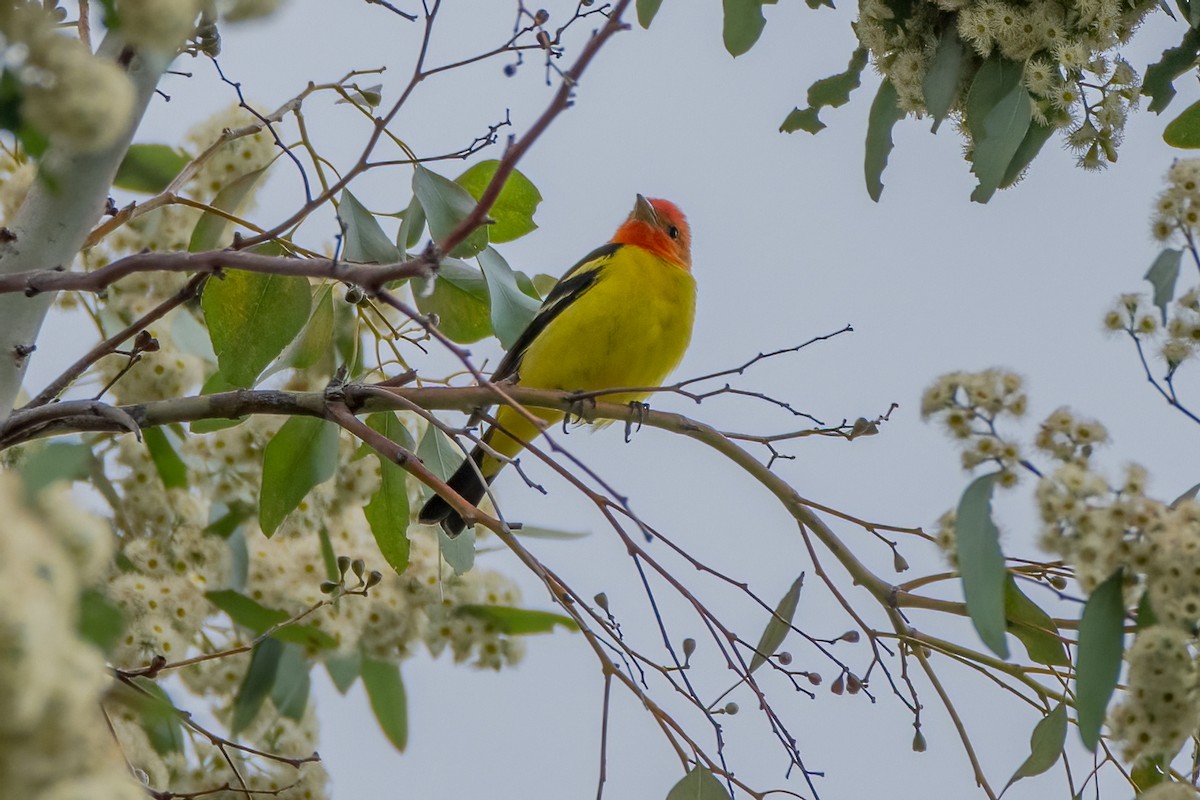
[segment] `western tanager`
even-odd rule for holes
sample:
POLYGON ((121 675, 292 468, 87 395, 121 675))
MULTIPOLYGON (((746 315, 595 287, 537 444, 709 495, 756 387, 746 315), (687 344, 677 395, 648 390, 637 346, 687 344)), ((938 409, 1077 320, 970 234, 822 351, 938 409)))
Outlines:
MULTIPOLYGON (((572 391, 658 386, 678 364, 691 338, 695 307, 695 282, 691 272, 690 231, 684 216, 672 202, 638 196, 633 210, 609 243, 591 252, 562 277, 499 365, 491 380, 535 388, 572 391)), ((447 483, 470 503, 478 504, 504 463, 478 445, 447 483)), ((532 422, 506 405, 496 413, 497 425, 488 429, 481 438, 491 450, 511 460, 540 431, 532 422)), ((425 524, 439 523, 452 537, 464 530, 464 521, 441 496, 433 496, 422 509, 418 519, 425 524)), ((645 392, 622 392, 604 397, 613 403, 644 400, 645 392)), ((532 413, 552 424, 562 419, 562 411, 535 409, 532 413)))

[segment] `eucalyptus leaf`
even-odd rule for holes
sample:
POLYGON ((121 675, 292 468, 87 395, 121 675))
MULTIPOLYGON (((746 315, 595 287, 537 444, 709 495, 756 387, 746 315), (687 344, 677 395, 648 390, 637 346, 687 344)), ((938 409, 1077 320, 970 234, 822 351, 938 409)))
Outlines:
POLYGON ((439 527, 437 531, 440 551, 444 560, 453 570, 456 576, 464 574, 473 568, 475 559, 476 535, 474 526, 466 528, 461 534, 453 538, 449 537, 443 529, 439 527))
MULTIPOLYGON (((446 481, 452 476, 464 459, 463 453, 437 426, 429 425, 417 446, 417 455, 428 469, 441 480, 446 481)), ((431 489, 427 495, 433 495, 431 489)))
POLYGON ((637 0, 636 7, 638 21, 642 28, 648 29, 659 10, 663 0, 637 0))
POLYGON ((382 229, 375 215, 365 208, 348 189, 343 191, 338 208, 338 216, 341 221, 344 233, 342 256, 348 262, 388 264, 401 261, 401 253, 382 229))
POLYGON ((270 440, 264 451, 259 516, 260 526, 267 537, 271 536, 289 513, 295 509, 313 487, 330 479, 336 468, 338 445, 338 426, 323 419, 296 416, 289 418, 270 440))
POLYGON ((1066 706, 1061 702, 1052 710, 1035 726, 1030 739, 1030 754, 1009 780, 1006 788, 1021 779, 1038 775, 1047 771, 1057 763, 1062 753, 1066 738, 1068 721, 1066 706))
POLYGON ((991 473, 975 479, 964 492, 958 506, 955 526, 957 546, 957 554, 968 614, 981 638, 990 649, 1002 658, 1008 658, 1008 648, 1006 640, 1005 587, 1008 574, 999 542, 999 532, 991 518, 991 500, 997 474, 991 473))
MULTIPOLYGON (((467 190, 457 183, 418 164, 415 169, 412 184, 413 191, 420 203, 426 217, 430 231, 436 241, 441 242, 475 209, 476 201, 467 190)), ((476 255, 489 241, 487 226, 480 226, 448 254, 453 257, 462 258, 476 255)))
MULTIPOLYGON (((187 251, 194 253, 210 251, 222 247, 228 239, 228 229, 232 223, 226 216, 210 211, 205 211, 194 226, 187 251)), ((215 209, 225 212, 230 215, 236 215, 258 183, 266 175, 267 167, 242 175, 220 190, 210 205, 215 209)))
POLYGON ((886 167, 893 147, 892 130, 895 124, 905 116, 899 104, 897 91, 892 83, 886 77, 881 83, 870 110, 866 139, 865 160, 864 168, 868 194, 875 203, 879 201, 884 187, 881 177, 886 167))
POLYGON ((113 187, 129 191, 150 194, 162 192, 192 159, 187 154, 168 145, 158 144, 136 143, 129 146, 114 178, 113 187))
POLYGON ((1168 306, 1174 297, 1175 288, 1181 265, 1182 249, 1166 248, 1157 257, 1143 278, 1150 282, 1153 288, 1153 304, 1160 309, 1163 325, 1167 322, 1168 306))
MULTIPOLYGON (((537 228, 533 217, 543 197, 535 186, 520 170, 514 169, 508 176, 487 215, 494 221, 487 227, 487 239, 492 243, 505 243, 524 236, 537 228)), ((454 181, 465 188, 476 201, 481 197, 493 178, 501 162, 497 160, 486 160, 474 164, 454 181)))
MULTIPOLYGON (((1200 148, 1200 100, 1187 108, 1166 126, 1163 133, 1164 141, 1171 146, 1183 149, 1195 149, 1200 148)), ((1194 6, 1200 9, 1200 1, 1194 6)))
POLYGON ((1166 108, 1176 94, 1173 80, 1196 67, 1197 59, 1200 54, 1200 30, 1190 26, 1183 35, 1179 45, 1163 51, 1159 61, 1149 66, 1145 72, 1142 85, 1142 93, 1151 99, 1147 109, 1160 114, 1166 108))
MULTIPOLYGON (((407 472, 395 462, 379 453, 381 473, 380 485, 363 511, 381 554, 397 574, 404 574, 409 562, 410 544, 407 534, 409 519, 409 504, 407 488, 407 472)), ((411 451, 413 447, 410 435, 394 412, 389 411, 371 415, 367 420, 368 425, 387 438, 411 451)))
POLYGON ((556 626, 561 626, 571 631, 578 631, 578 624, 569 617, 555 613, 536 610, 494 605, 472 604, 463 604, 456 609, 458 614, 474 617, 490 625, 504 635, 526 635, 552 632, 556 626))
POLYGON ((208 280, 202 293, 201 304, 224 381, 231 387, 250 388, 264 370, 303 329, 309 318, 311 307, 311 292, 307 279, 297 277, 230 270, 222 279, 208 280))
POLYGON ((504 348, 510 349, 536 315, 540 306, 539 302, 530 297, 519 288, 515 274, 501 255, 490 246, 479 252, 478 260, 489 292, 491 326, 504 348))
POLYGON ((234 700, 231 731, 235 736, 246 728, 256 717, 264 702, 271 693, 277 677, 279 664, 284 650, 284 644, 274 639, 268 638, 255 645, 251 652, 251 660, 234 700))
POLYGON ((1090 751, 1094 751, 1098 743, 1108 704, 1119 678, 1124 649, 1124 631, 1125 611, 1123 595, 1124 575, 1119 570, 1094 589, 1088 598, 1081 617, 1076 655, 1076 705, 1079 731, 1083 743, 1090 751))
POLYGON ((671 789, 667 796, 666 800, 730 800, 730 795, 725 786, 706 768, 697 764, 671 789))
POLYGON ((277 669, 276 679, 270 695, 272 703, 282 716, 297 721, 301 721, 307 709, 311 685, 310 666, 305 656, 303 648, 295 644, 287 644, 284 648, 277 669))
POLYGON ((408 734, 407 703, 406 693, 398 665, 391 662, 378 661, 364 656, 361 662, 361 675, 373 713, 385 735, 397 750, 402 752, 406 749, 408 734))
POLYGON ((324 662, 328 673, 335 687, 341 695, 345 695, 361 675, 362 655, 360 651, 356 650, 348 653, 333 653, 327 656, 324 662))
POLYGON ((64 442, 52 442, 44 446, 35 449, 21 461, 19 467, 27 500, 31 502, 36 499, 41 490, 61 480, 72 481, 86 480, 90 474, 90 468, 94 458, 91 449, 82 443, 64 442))
POLYGON ((175 450, 163 428, 159 427, 147 427, 142 430, 143 439, 158 474, 165 488, 181 488, 188 486, 187 468, 185 463, 175 450))
POLYGON ((415 292, 415 298, 418 309, 424 314, 436 314, 438 318, 438 327, 450 340, 463 344, 471 344, 492 334, 490 306, 487 283, 482 272, 459 260, 446 258, 441 262, 432 292, 426 294, 422 291, 415 292))
POLYGON ((807 92, 807 108, 794 108, 780 126, 780 132, 791 133, 801 129, 814 135, 827 126, 818 118, 819 110, 826 107, 836 108, 848 102, 852 91, 861 85, 861 74, 868 61, 868 51, 864 48, 860 47, 855 49, 846 70, 842 72, 819 80, 811 84, 807 92))
POLYGON ((763 665, 779 649, 791 629, 805 575, 801 574, 792 584, 778 604, 771 619, 764 630, 756 647, 750 662, 748 671, 753 672, 763 665))
POLYGON ((1007 188, 1016 184, 1022 177, 1028 167, 1057 129, 1050 125, 1045 125, 1035 122, 1031 122, 1024 138, 1014 154, 1000 183, 1000 188, 1007 188))
POLYGON ((974 202, 986 203, 1003 182, 1011 164, 1029 129, 1032 118, 1032 100, 1023 83, 1023 64, 994 56, 985 60, 973 80, 967 100, 966 119, 973 141, 971 156, 972 170, 980 183, 970 197, 974 202))
POLYGON ((1037 663, 1058 666, 1070 666, 1070 661, 1057 627, 1050 616, 1021 591, 1011 573, 1005 575, 1005 611, 1008 632, 1014 635, 1024 646, 1030 659, 1037 663))
POLYGON ((955 25, 946 25, 942 33, 922 85, 926 108, 933 120, 932 132, 936 133, 942 121, 947 117, 959 92, 959 87, 964 65, 966 50, 959 36, 955 25))
POLYGON ((749 51, 760 37, 765 24, 765 19, 762 13, 763 0, 723 0, 723 39, 726 50, 733 56, 737 57, 749 51))

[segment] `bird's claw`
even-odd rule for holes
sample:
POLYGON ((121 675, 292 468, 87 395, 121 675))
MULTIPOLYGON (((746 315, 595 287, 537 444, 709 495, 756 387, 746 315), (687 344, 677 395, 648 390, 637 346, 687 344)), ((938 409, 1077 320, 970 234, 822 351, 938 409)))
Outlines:
POLYGON ((637 401, 631 401, 629 404, 632 416, 625 423, 625 442, 630 444, 632 434, 635 428, 640 431, 646 416, 650 408, 648 403, 637 401))
POLYGON ((567 426, 573 422, 580 423, 585 421, 584 412, 585 406, 589 406, 594 410, 596 406, 596 400, 594 396, 579 393, 568 398, 568 409, 563 419, 563 434, 568 433, 567 426))

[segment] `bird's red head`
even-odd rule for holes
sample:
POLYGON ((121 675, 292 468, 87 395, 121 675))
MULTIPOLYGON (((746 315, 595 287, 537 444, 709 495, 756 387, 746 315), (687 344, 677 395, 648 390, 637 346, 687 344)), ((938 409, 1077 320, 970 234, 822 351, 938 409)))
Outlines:
POLYGON ((647 199, 639 194, 634 209, 613 237, 612 242, 643 247, 689 272, 691 268, 690 231, 686 218, 676 205, 664 199, 647 199))

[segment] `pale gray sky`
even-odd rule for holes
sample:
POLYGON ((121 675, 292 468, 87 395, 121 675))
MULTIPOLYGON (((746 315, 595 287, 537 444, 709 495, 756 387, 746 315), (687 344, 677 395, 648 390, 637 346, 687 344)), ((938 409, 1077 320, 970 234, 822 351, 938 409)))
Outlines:
MULTIPOLYGON (((781 397, 830 423, 900 407, 878 437, 851 442, 812 440, 789 449, 798 459, 776 467, 804 496, 866 518, 902 525, 931 525, 968 483, 949 442, 917 414, 920 391, 943 371, 1005 366, 1026 375, 1032 403, 1026 441, 1040 418, 1062 403, 1103 420, 1114 438, 1102 459, 1114 467, 1133 459, 1150 467, 1152 492, 1171 498, 1199 479, 1179 444, 1195 431, 1150 392, 1128 343, 1102 335, 1098 319, 1116 293, 1135 289, 1158 249, 1149 236, 1148 211, 1174 156, 1159 137, 1166 120, 1143 112, 1133 118, 1119 164, 1102 175, 1084 173, 1051 141, 1024 183, 981 206, 968 202, 973 183, 952 128, 930 137, 925 121, 900 123, 880 205, 869 201, 862 183, 863 138, 875 77, 843 108, 822 113, 830 127, 818 136, 778 134, 776 127, 813 80, 843 69, 852 48, 853 7, 815 12, 796 1, 767 7, 766 34, 751 53, 734 61, 721 48, 720 3, 666 0, 653 29, 620 34, 599 54, 568 110, 520 165, 544 195, 537 233, 501 249, 515 269, 557 274, 611 235, 639 192, 676 201, 690 217, 700 292, 694 343, 677 376, 690 376, 736 365, 760 350, 787 347, 852 322, 857 332, 757 367, 737 385, 781 397)), ((595 793, 602 680, 593 656, 577 636, 531 637, 523 664, 498 674, 476 672, 422 656, 403 665, 410 706, 410 749, 398 755, 378 732, 360 688, 343 700, 318 679, 325 759, 338 797, 587 797, 595 793)), ((759 486, 698 445, 646 429, 627 447, 616 426, 596 435, 572 433, 566 444, 633 498, 635 509, 694 553, 775 601, 800 571, 810 573, 797 618, 811 634, 835 636, 852 625, 818 583, 790 519, 759 486)), ((932 689, 920 680, 929 752, 911 753, 911 719, 880 678, 871 684, 879 703, 825 691, 837 672, 813 650, 788 640, 797 664, 827 676, 812 702, 769 680, 773 696, 826 798, 966 796, 975 791, 967 760, 932 689)), ((311 81, 331 81, 349 69, 386 65, 384 100, 395 97, 410 71, 419 28, 365 3, 294 0, 270 22, 226 31, 222 65, 254 101, 271 108, 311 81)), ((551 496, 543 499, 511 475, 498 484, 510 519, 595 533, 584 541, 532 545, 585 596, 605 590, 628 636, 654 651, 657 635, 629 560, 585 499, 544 474, 551 496)), ((522 132, 551 97, 535 56, 510 80, 497 60, 429 81, 394 128, 421 154, 460 147, 510 109, 516 133, 522 132)), ((614 798, 663 798, 683 772, 650 719, 623 691, 614 690, 606 794, 614 798)), ((948 690, 957 698, 991 781, 999 788, 1023 759, 1035 717, 977 675, 942 664, 948 690)), ((787 761, 748 696, 735 694, 743 713, 725 720, 729 763, 751 785, 806 791, 799 778, 784 783, 787 761)), ((180 61, 195 77, 167 81, 171 104, 157 103, 139 140, 170 140, 233 97, 204 62, 180 61)), ((501 42, 511 28, 512 2, 447 2, 432 49, 434 63, 501 42)), ((697 407, 678 397, 653 402, 725 428, 776 433, 796 426, 788 416, 759 403, 718 398, 697 407)), ((715 696, 731 682, 695 619, 662 590, 675 638, 698 638, 693 678, 715 696)), ((1000 501, 1009 555, 1036 555, 1030 482, 1000 501)), ((766 620, 748 604, 680 567, 680 572, 746 639, 755 640, 766 620)), ((364 126, 338 130, 351 115, 313 112, 309 119, 328 152, 347 161, 358 152, 364 126)), ((408 179, 380 171, 355 184, 356 195, 378 210, 400 209, 409 200, 408 179)), ((264 222, 283 218, 298 203, 293 170, 281 162, 260 202, 264 222)), ((1155 18, 1127 54, 1139 72, 1178 37, 1177 27, 1155 18)), ((863 558, 888 575, 891 553, 861 529, 838 527, 863 558)), ((529 606, 551 608, 542 590, 504 553, 484 557, 520 579, 529 606)), ((1061 769, 1015 786, 1013 799, 1063 791, 1061 769)), ((937 554, 912 542, 903 551, 916 574, 941 568, 937 554)), ((866 643, 837 648, 860 671, 870 662, 866 643)), ((1197 97, 1194 81, 1185 77, 1168 119, 1197 97)), ((974 645, 974 632, 958 621, 947 630, 974 645)), ((546 0, 554 21, 575 4, 546 0)), ((1200 389, 1185 369, 1180 389, 1200 389)))

